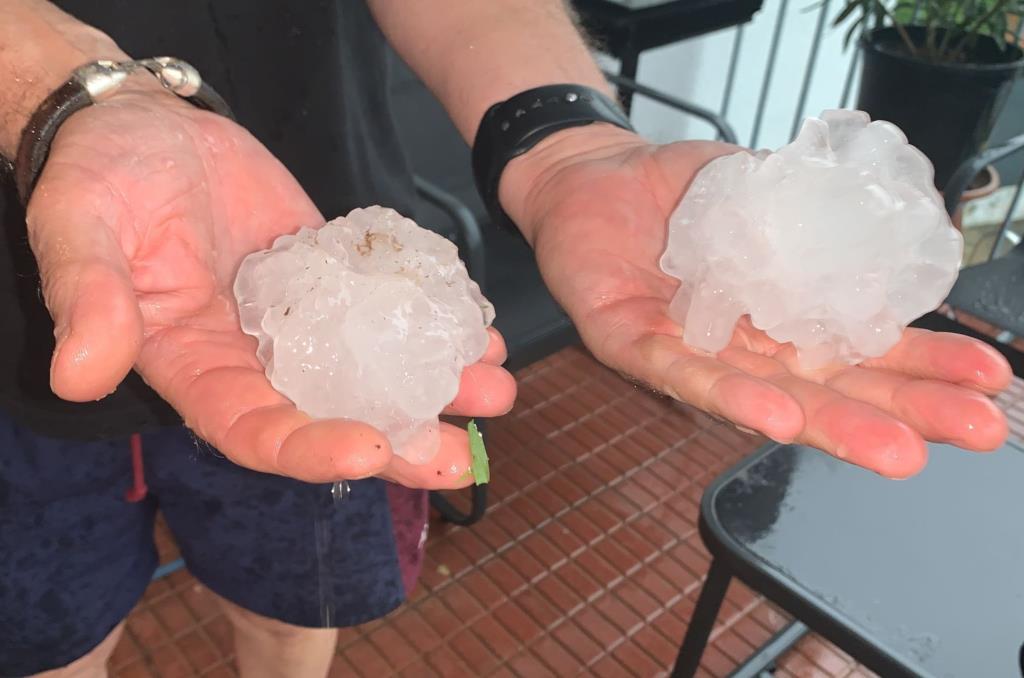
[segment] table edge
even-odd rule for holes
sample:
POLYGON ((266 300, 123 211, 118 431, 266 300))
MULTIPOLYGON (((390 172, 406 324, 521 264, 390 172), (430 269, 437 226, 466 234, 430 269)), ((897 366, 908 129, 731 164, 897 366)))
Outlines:
POLYGON ((723 560, 731 574, 784 609, 816 632, 827 638, 856 659, 881 675, 929 676, 928 670, 916 663, 908 664, 906 658, 893 655, 871 643, 867 634, 846 614, 822 603, 817 595, 793 579, 778 571, 773 564, 748 549, 729 534, 720 521, 714 508, 714 501, 730 479, 778 449, 788 447, 814 450, 808 446, 789 443, 768 442, 750 455, 719 474, 707 488, 702 496, 698 521, 699 534, 712 556, 723 560), (852 637, 855 647, 851 647, 848 642, 852 637))

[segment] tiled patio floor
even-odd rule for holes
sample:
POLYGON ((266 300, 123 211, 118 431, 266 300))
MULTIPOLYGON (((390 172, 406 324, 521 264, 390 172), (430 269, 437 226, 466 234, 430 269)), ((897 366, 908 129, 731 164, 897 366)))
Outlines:
MULTIPOLYGON (((596 363, 580 349, 569 349, 519 373, 520 399, 514 411, 488 428, 488 450, 492 457, 491 509, 481 522, 467 529, 432 524, 423 576, 412 602, 380 621, 342 631, 332 676, 559 676, 580 674, 611 677, 664 675, 674 659, 710 560, 695 528, 702 489, 720 472, 754 449, 760 441, 726 427, 693 410, 635 388, 596 363)), ((123 677, 236 676, 229 624, 206 591, 184 571, 153 584, 129 619, 127 632, 112 658, 112 675, 123 677)), ((739 583, 732 586, 702 665, 704 675, 725 675, 786 622, 785 617, 739 583)), ((776 676, 861 676, 870 674, 820 637, 808 636, 780 661, 776 676)), ((1024 387, 1018 382, 1002 400, 1017 431, 1024 430, 1024 387)), ((162 550, 167 559, 177 555, 165 529, 157 528, 162 550)))

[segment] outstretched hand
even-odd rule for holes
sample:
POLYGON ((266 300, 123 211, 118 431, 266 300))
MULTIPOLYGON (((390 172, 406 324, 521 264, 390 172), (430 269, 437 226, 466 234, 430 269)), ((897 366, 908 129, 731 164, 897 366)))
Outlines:
POLYGON ((546 283, 577 325, 585 343, 599 360, 629 377, 745 429, 755 430, 773 439, 807 444, 889 477, 902 478, 918 472, 926 462, 925 440, 946 442, 977 451, 996 449, 1007 437, 1006 419, 987 396, 1006 388, 1012 375, 1004 358, 985 344, 962 336, 909 329, 887 356, 856 366, 838 366, 812 371, 800 367, 793 346, 779 344, 743 320, 727 348, 714 356, 690 349, 682 342, 682 328, 668 317, 668 307, 679 282, 660 271, 659 259, 665 244, 668 218, 697 172, 711 159, 740 149, 713 142, 684 142, 663 146, 651 146, 635 135, 603 124, 563 131, 508 166, 501 187, 502 203, 532 242, 546 283))
MULTIPOLYGON (((96 400, 112 392, 133 366, 147 383, 176 409, 189 427, 235 462, 255 470, 319 482, 379 475, 414 487, 445 488, 465 485, 470 458, 466 431, 445 424, 442 428, 442 448, 434 461, 417 467, 394 456, 384 435, 365 424, 342 420, 312 420, 271 387, 255 354, 255 340, 240 331, 232 289, 235 271, 246 254, 269 246, 277 236, 322 223, 323 218, 289 172, 245 130, 226 119, 197 109, 152 86, 127 88, 108 101, 75 114, 62 126, 28 209, 29 239, 39 265, 45 301, 54 319, 57 342, 51 369, 51 384, 55 394, 72 401, 96 400)), ((468 416, 494 416, 510 409, 515 392, 513 377, 499 367, 506 355, 501 337, 492 330, 490 347, 482 361, 465 369, 459 394, 447 413, 468 416)))

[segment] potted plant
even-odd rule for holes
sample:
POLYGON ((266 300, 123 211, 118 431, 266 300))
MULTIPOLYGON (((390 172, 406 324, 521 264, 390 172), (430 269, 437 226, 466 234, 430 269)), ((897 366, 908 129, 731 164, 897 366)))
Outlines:
POLYGON ((958 167, 982 148, 1007 97, 1012 82, 1024 69, 1024 57, 1016 30, 1024 10, 1024 0, 849 0, 836 18, 835 25, 849 23, 847 45, 854 36, 861 35, 862 66, 857 108, 868 112, 873 119, 890 121, 903 129, 911 143, 924 152, 935 166, 935 184, 941 190, 958 167))

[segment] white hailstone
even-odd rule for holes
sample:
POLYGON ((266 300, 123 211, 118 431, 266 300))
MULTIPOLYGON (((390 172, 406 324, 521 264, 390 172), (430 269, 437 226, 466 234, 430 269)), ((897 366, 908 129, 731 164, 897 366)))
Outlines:
POLYGON ((775 152, 739 153, 717 158, 700 171, 670 219, 667 247, 661 261, 662 269, 682 282, 670 306, 670 316, 684 326, 684 340, 688 345, 714 353, 728 345, 738 318, 749 313, 752 324, 777 341, 794 343, 803 366, 813 368, 834 362, 855 363, 885 354, 898 340, 907 324, 941 304, 957 278, 963 247, 962 235, 952 226, 933 183, 933 166, 892 123, 875 121, 861 111, 825 111, 819 119, 807 118, 797 139, 775 152))
POLYGON ((345 418, 370 424, 387 435, 396 453, 415 463, 429 462, 439 447, 438 413, 456 397, 463 368, 481 359, 488 344, 487 328, 495 313, 459 259, 456 245, 389 209, 376 206, 356 210, 317 229, 306 228, 277 239, 271 249, 250 254, 241 264, 234 286, 242 329, 259 340, 258 355, 274 388, 292 400, 299 409, 316 418, 345 418))

